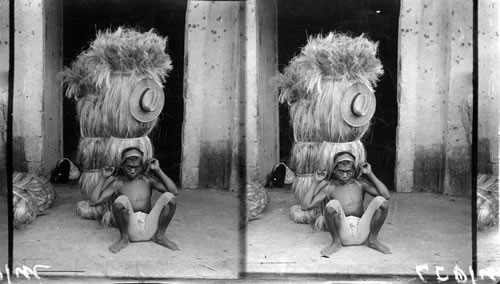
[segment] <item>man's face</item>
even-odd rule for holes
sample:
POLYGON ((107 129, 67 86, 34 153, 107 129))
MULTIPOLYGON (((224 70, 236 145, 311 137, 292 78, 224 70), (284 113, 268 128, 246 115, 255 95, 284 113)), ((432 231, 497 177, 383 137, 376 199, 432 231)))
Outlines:
POLYGON ((135 160, 127 159, 123 165, 122 168, 125 175, 128 179, 135 179, 142 171, 142 166, 140 158, 135 160))
POLYGON ((335 168, 333 172, 334 174, 334 178, 339 181, 343 184, 349 182, 354 175, 353 164, 351 163, 346 163, 344 164, 338 164, 336 168, 335 168))

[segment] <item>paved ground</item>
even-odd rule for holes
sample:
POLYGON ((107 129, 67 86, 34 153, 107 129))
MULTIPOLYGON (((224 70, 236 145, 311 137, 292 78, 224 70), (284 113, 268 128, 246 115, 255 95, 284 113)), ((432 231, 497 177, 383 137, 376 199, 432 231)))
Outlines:
POLYGON ((238 276, 239 264, 239 243, 238 224, 239 200, 236 195, 226 191, 212 190, 181 190, 178 199, 177 211, 165 235, 178 244, 181 250, 172 251, 151 242, 133 243, 117 254, 110 253, 107 247, 119 238, 118 229, 101 226, 95 221, 82 219, 74 212, 78 197, 76 186, 56 186, 57 200, 47 214, 39 217, 25 229, 14 233, 14 267, 41 265, 49 265, 48 271, 40 275, 57 275, 71 277, 95 277, 198 278, 234 278, 238 276))
POLYGON ((392 250, 392 255, 384 255, 365 246, 344 247, 330 258, 320 257, 320 250, 330 244, 331 238, 327 232, 314 232, 309 225, 293 223, 288 216, 288 210, 296 202, 291 194, 282 190, 271 191, 271 206, 261 219, 250 222, 247 232, 247 262, 246 271, 252 273, 288 273, 313 275, 324 274, 392 275, 416 275, 416 265, 429 265, 429 275, 435 274, 434 266, 443 266, 445 273, 453 274, 453 268, 457 263, 465 272, 471 263, 472 256, 470 200, 427 193, 392 194, 389 213, 380 234, 380 240, 392 250))
MULTIPOLYGON (((77 195, 77 187, 57 186, 58 199, 47 215, 38 217, 28 228, 14 233, 14 266, 42 264, 51 267, 40 275, 50 277, 50 283, 110 283, 124 277, 145 279, 170 279, 167 283, 213 283, 199 278, 214 279, 215 283, 220 283, 223 277, 227 283, 235 282, 238 275, 241 248, 238 229, 239 205, 237 196, 229 192, 216 190, 181 190, 177 212, 166 234, 180 245, 181 251, 174 252, 152 243, 134 243, 115 256, 106 249, 119 236, 116 229, 103 227, 96 222, 79 218, 74 212, 77 195)), ((378 283, 382 280, 391 283, 422 283, 415 275, 415 266, 428 264, 427 280, 435 280, 435 266, 442 266, 452 279, 455 264, 466 271, 471 262, 470 200, 426 193, 393 194, 390 203, 390 212, 380 235, 381 240, 391 248, 393 255, 383 255, 366 247, 345 247, 329 259, 320 257, 319 251, 331 241, 326 232, 313 232, 308 225, 295 224, 287 216, 289 207, 295 203, 292 194, 282 189, 270 189, 271 201, 270 206, 262 218, 249 223, 246 236, 246 278, 237 282, 258 283, 358 283, 357 277, 363 277, 364 283, 378 283), (349 281, 334 281, 344 279, 349 281)), ((500 257, 500 233, 494 228, 478 234, 478 268, 489 268, 498 269, 500 257)), ((7 232, 0 227, 0 241, 6 240, 7 232)), ((0 215, 0 226, 6 227, 6 215, 0 215)), ((0 257, 7 248, 0 245, 0 257)), ((38 283, 16 279, 18 283, 38 283)), ((489 281, 477 281, 477 283, 496 283, 489 281)), ((122 283, 131 283, 129 279, 122 283)))
POLYGON ((479 231, 477 234, 477 249, 478 265, 478 269, 491 269, 496 272, 497 277, 500 281, 500 226, 497 224, 496 226, 484 231, 479 231))

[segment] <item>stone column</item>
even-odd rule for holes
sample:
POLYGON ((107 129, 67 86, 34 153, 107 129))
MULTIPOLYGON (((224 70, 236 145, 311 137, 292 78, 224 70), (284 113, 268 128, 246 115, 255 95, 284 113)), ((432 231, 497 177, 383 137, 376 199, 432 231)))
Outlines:
POLYGON ((461 122, 460 106, 463 99, 472 92, 472 5, 467 1, 425 1, 401 0, 399 36, 399 59, 398 82, 399 117, 397 139, 396 178, 396 188, 398 192, 430 191, 456 195, 467 195, 470 190, 470 148, 467 142, 467 137, 461 122))
POLYGON ((472 47, 473 41, 472 2, 461 0, 459 1, 452 1, 448 3, 448 11, 449 37, 448 74, 448 79, 449 85, 446 94, 444 114, 445 131, 444 138, 445 147, 444 176, 443 193, 451 195, 470 196, 471 192, 471 145, 468 140, 466 130, 461 121, 463 100, 473 93, 472 82, 473 52, 472 47))
POLYGON ((9 73, 9 58, 10 60, 9 47, 10 21, 9 12, 9 1, 5 0, 0 0, 0 193, 5 194, 7 193, 6 176, 6 166, 7 168, 6 159, 6 142, 7 136, 6 137, 7 126, 7 109, 9 85, 8 79, 9 73))
POLYGON ((277 99, 268 81, 277 71, 276 1, 188 1, 186 21, 185 72, 185 114, 183 128, 183 143, 181 173, 181 186, 185 188, 220 188, 237 190, 240 181, 241 171, 245 170, 248 179, 264 182, 266 175, 277 161, 278 153, 278 108, 277 99))
POLYGON ((184 110, 181 176, 181 187, 186 188, 229 188, 232 169, 237 166, 233 164, 233 152, 239 150, 239 125, 234 122, 239 120, 240 98, 245 96, 242 83, 244 64, 241 53, 244 35, 244 18, 242 17, 244 2, 222 1, 188 1, 186 21, 185 56, 184 110))
POLYGON ((248 0, 246 7, 246 81, 246 130, 246 157, 247 179, 263 182, 279 159, 279 113, 278 96, 269 80, 278 73, 277 12, 277 4, 275 0, 248 0))
POLYGON ((14 170, 28 172, 40 175, 48 175, 62 156, 62 91, 56 76, 62 67, 62 1, 22 0, 15 2, 15 63, 14 86, 14 110, 13 140, 14 170))
POLYGON ((491 0, 479 0, 478 5, 478 91, 478 165, 478 173, 499 175, 499 137, 500 133, 499 122, 499 117, 500 107, 499 103, 500 93, 500 56, 499 52, 500 48, 500 5, 497 1, 491 0))

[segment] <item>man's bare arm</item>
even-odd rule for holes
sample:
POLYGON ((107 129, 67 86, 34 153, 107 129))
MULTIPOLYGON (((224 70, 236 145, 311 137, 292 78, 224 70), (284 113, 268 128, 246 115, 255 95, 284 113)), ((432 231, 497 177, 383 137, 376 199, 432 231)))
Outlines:
POLYGON ((302 210, 309 210, 314 208, 318 206, 322 202, 323 202, 327 195, 325 190, 329 183, 329 182, 324 180, 326 176, 326 173, 321 174, 315 173, 315 177, 312 188, 306 192, 305 196, 301 205, 302 210))
POLYGON ((365 183, 364 188, 366 192, 367 192, 373 196, 381 196, 385 198, 385 199, 389 199, 390 195, 389 191, 385 185, 385 184, 380 181, 375 175, 372 171, 371 166, 370 164, 366 163, 362 166, 362 172, 373 185, 369 184, 370 183, 365 183))
POLYGON ((174 182, 166 175, 160 167, 157 159, 152 159, 150 163, 150 168, 154 173, 159 180, 159 181, 155 178, 150 178, 150 181, 154 188, 161 192, 170 192, 175 195, 178 195, 178 191, 176 186, 174 182))
POLYGON ((101 178, 98 184, 92 193, 89 202, 89 206, 96 206, 101 204, 108 200, 112 196, 114 192, 114 186, 110 186, 116 181, 115 177, 111 176, 113 169, 103 169, 103 178, 101 178))

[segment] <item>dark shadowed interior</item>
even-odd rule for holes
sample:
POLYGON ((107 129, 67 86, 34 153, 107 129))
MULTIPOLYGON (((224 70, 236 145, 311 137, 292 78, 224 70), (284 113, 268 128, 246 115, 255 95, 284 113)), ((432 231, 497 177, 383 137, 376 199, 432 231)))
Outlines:
MULTIPOLYGON (((168 44, 167 51, 172 60, 173 68, 167 79, 164 90, 166 95, 165 104, 158 124, 150 135, 155 150, 155 154, 164 170, 175 182, 179 182, 179 174, 181 154, 181 138, 183 114, 183 68, 184 46, 184 30, 187 1, 181 0, 143 0, 139 1, 131 0, 100 1, 95 0, 86 0, 82 1, 64 1, 63 38, 63 49, 64 65, 69 66, 82 51, 88 48, 90 42, 94 40, 98 30, 115 29, 120 26, 132 27, 144 31, 154 28, 160 36, 168 37, 168 44)), ((64 156, 75 158, 80 135, 77 121, 74 101, 64 98, 64 156)))
MULTIPOLYGON (((343 1, 315 0, 314 3, 300 0, 278 0, 278 35, 279 65, 280 71, 287 65, 291 58, 299 53, 301 48, 305 45, 309 36, 320 34, 326 34, 331 31, 348 33, 354 37, 364 33, 371 40, 379 42, 379 55, 385 72, 376 89, 377 107, 372 123, 371 129, 364 139, 368 157, 368 162, 372 164, 374 172, 390 189, 394 189, 394 179, 396 140, 396 129, 398 116, 397 109, 397 60, 398 22, 400 5, 399 0, 353 0, 343 1)), ((293 139, 293 135, 289 120, 287 105, 280 105, 280 159, 285 162, 289 157, 293 139)))
MULTIPOLYGON (((397 47, 399 4, 398 0, 356 1, 342 1, 316 0, 313 5, 305 5, 306 1, 292 0, 278 0, 278 46, 279 66, 281 70, 306 42, 308 36, 331 31, 345 32, 355 36, 365 33, 371 40, 379 42, 379 53, 385 72, 376 89, 377 107, 370 132, 364 140, 368 155, 368 161, 372 164, 375 174, 390 188, 394 188, 395 144, 397 120, 397 47)), ((160 121, 151 135, 156 155, 166 172, 174 181, 178 182, 181 157, 181 139, 183 115, 183 74, 184 40, 186 7, 187 1, 181 0, 156 1, 152 0, 141 1, 123 0, 107 1, 88 0, 84 1, 64 1, 64 65, 69 65, 80 52, 84 50, 95 37, 97 31, 109 28, 113 29, 122 25, 138 28, 145 31, 154 28, 161 36, 168 36, 168 52, 172 58, 174 67, 165 85, 166 100, 160 121)), ((64 99, 64 156, 75 157, 79 137, 74 102, 64 99)), ((293 139, 286 106, 280 104, 280 159, 284 161, 288 159, 293 139)))

